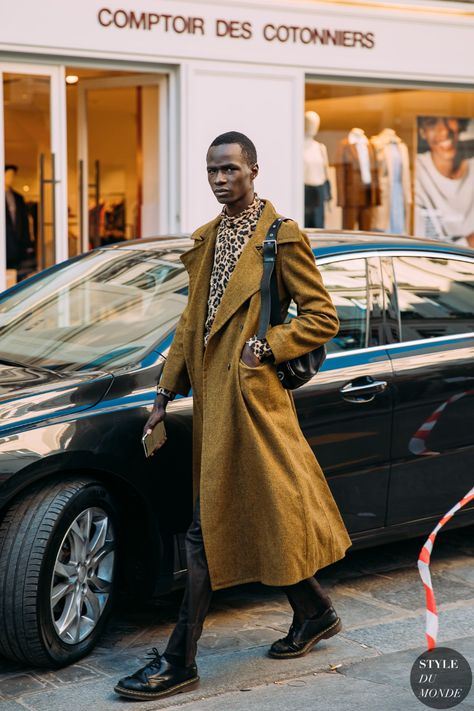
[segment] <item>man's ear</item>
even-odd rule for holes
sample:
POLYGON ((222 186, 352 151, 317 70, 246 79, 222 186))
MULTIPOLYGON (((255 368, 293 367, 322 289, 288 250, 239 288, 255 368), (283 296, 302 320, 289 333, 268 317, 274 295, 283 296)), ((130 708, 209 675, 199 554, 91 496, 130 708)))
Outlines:
POLYGON ((252 179, 253 180, 258 176, 259 168, 258 163, 256 163, 251 167, 251 171, 252 179))

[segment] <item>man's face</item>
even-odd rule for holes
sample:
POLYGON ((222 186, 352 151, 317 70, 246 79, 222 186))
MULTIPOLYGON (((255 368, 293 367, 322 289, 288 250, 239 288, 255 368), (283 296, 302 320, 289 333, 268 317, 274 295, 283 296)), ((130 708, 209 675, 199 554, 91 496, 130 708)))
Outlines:
POLYGON ((9 169, 5 170, 5 187, 6 189, 10 189, 12 188, 15 176, 15 170, 9 168, 9 169))
POLYGON ((424 121, 420 129, 420 136, 425 139, 432 153, 437 155, 442 159, 453 159, 456 154, 459 134, 459 121, 455 118, 433 118, 424 121))
POLYGON ((207 154, 207 171, 209 184, 218 202, 222 204, 231 205, 240 201, 253 190, 253 182, 258 173, 258 164, 250 166, 239 144, 224 144, 217 146, 211 146, 207 154))

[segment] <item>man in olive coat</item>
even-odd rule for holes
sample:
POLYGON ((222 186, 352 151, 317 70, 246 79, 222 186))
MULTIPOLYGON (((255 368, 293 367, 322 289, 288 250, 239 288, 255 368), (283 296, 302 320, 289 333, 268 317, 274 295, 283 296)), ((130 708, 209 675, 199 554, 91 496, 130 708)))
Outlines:
POLYGON ((219 216, 193 233, 194 246, 181 257, 189 276, 189 296, 163 369, 153 410, 145 425, 145 433, 165 418, 166 403, 178 393, 184 396, 193 390, 193 520, 185 536, 188 574, 178 621, 162 656, 155 648, 150 663, 117 683, 116 692, 133 699, 152 699, 189 690, 199 682, 195 660, 197 645, 213 590, 255 581, 284 589, 294 614, 287 636, 272 643, 268 654, 275 659, 303 656, 319 641, 340 631, 341 621, 314 575, 316 571, 344 557, 351 541, 323 473, 300 428, 291 391, 283 388, 274 365, 302 355, 331 339, 339 331, 336 310, 323 283, 307 237, 291 219, 282 223, 277 238, 276 274, 282 314, 286 314, 292 298, 299 314, 288 322, 270 327, 264 339, 256 338, 261 306, 262 242, 277 213, 269 201, 260 199, 253 190, 258 168, 255 146, 245 135, 231 131, 216 138, 207 152, 207 177, 216 198, 224 207, 219 216))

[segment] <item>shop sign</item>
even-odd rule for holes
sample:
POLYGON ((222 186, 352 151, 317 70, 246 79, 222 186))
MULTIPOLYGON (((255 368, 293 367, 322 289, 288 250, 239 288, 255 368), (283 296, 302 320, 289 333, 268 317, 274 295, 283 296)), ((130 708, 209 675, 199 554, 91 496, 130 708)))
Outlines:
POLYGON ((375 33, 305 25, 292 25, 273 22, 268 22, 258 27, 250 20, 236 20, 219 17, 207 22, 205 17, 188 16, 162 13, 128 10, 105 6, 99 9, 97 17, 99 24, 103 27, 113 27, 118 29, 154 31, 179 35, 185 34, 241 40, 253 40, 258 33, 264 42, 288 43, 308 45, 355 47, 371 49, 375 46, 375 33))
POLYGON ((72 3, 61 0, 48 0, 46 7, 34 0, 16 0, 0 9, 0 49, 34 51, 46 54, 71 54, 91 56, 150 59, 158 61, 191 59, 284 65, 317 72, 387 76, 452 81, 472 81, 474 15, 468 13, 462 14, 429 12, 323 3, 287 4, 260 2, 253 5, 167 0, 131 0, 127 1, 87 0, 72 3))

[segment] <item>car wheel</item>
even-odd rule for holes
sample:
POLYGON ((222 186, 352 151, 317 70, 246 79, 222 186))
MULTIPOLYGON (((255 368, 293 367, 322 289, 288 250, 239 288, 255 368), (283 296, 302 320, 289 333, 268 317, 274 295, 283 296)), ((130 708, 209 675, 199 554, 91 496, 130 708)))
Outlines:
POLYGON ((7 512, 0 526, 0 654, 14 660, 45 667, 60 667, 74 662, 91 651, 102 632, 111 608, 116 578, 116 547, 117 515, 113 500, 106 488, 97 481, 77 478, 34 489, 17 500, 7 512))

